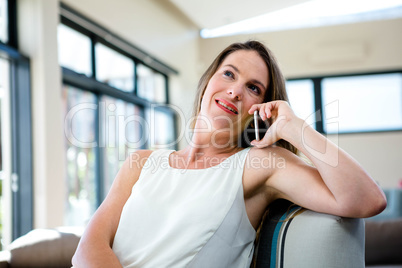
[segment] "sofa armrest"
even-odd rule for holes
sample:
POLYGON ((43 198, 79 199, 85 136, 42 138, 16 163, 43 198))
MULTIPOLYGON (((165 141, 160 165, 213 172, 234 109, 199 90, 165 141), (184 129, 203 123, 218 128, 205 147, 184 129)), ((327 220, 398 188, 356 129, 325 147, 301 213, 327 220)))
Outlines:
POLYGON ((366 265, 398 265, 402 266, 402 218, 389 219, 391 220, 376 221, 366 220, 365 224, 366 228, 366 234, 365 232, 366 240, 366 265))
POLYGON ((319 268, 324 267, 328 268, 333 267, 365 267, 364 256, 364 240, 365 238, 364 219, 358 219, 344 218, 332 215, 320 213, 298 207, 286 200, 278 200, 270 205, 268 214, 261 228, 259 240, 256 249, 256 257, 255 261, 256 267, 271 267, 272 263, 278 265, 277 267, 319 268))
POLYGON ((10 253, 10 267, 56 267, 63 268, 61 267, 71 268, 71 259, 74 253, 80 239, 81 233, 73 231, 73 229, 66 231, 63 229, 36 229, 13 241, 9 247, 10 253))

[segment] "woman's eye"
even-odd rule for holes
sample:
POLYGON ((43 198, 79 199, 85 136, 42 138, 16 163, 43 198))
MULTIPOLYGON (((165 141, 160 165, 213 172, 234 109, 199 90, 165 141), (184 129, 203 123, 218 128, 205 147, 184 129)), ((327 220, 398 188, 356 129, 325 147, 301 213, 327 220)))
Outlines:
POLYGON ((225 71, 224 74, 226 76, 233 78, 234 77, 233 73, 229 71, 225 71))
POLYGON ((260 93, 260 90, 257 86, 253 85, 249 85, 249 88, 254 92, 258 94, 260 93))

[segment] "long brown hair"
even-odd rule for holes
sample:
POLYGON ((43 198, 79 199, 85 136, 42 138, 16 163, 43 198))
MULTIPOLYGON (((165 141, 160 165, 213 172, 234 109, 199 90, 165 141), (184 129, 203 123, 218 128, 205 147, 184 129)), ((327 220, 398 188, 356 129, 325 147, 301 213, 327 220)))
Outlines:
MULTIPOLYGON (((268 87, 263 100, 264 103, 275 100, 281 100, 288 101, 288 98, 285 85, 285 80, 274 55, 266 46, 259 42, 253 40, 242 43, 233 43, 223 50, 214 60, 201 77, 199 81, 198 88, 194 105, 193 118, 199 114, 201 108, 201 104, 204 93, 211 78, 215 73, 227 56, 237 51, 241 50, 254 51, 258 53, 265 63, 268 69, 269 75, 268 87)), ((250 123, 240 137, 239 146, 244 147, 250 146, 250 142, 255 139, 255 135, 250 123)), ((292 145, 284 140, 279 140, 276 144, 296 154, 298 150, 292 145)), ((268 127, 262 121, 260 124, 260 128, 263 132, 268 127)))

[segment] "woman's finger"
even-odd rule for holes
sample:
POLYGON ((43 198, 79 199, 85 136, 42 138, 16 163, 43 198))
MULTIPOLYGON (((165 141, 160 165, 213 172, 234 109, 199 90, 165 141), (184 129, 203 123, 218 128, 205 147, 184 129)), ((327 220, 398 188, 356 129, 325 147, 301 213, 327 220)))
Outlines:
POLYGON ((265 111, 267 119, 271 117, 272 115, 272 108, 273 108, 271 104, 265 106, 265 111))
POLYGON ((249 110, 248 112, 249 114, 253 114, 255 110, 260 110, 260 107, 264 104, 253 104, 249 110))
POLYGON ((254 140, 250 143, 254 146, 258 148, 264 148, 269 146, 273 144, 279 140, 279 138, 277 134, 277 130, 275 122, 274 124, 273 124, 269 127, 267 131, 264 135, 260 141, 254 140))
POLYGON ((250 143, 254 146, 258 148, 264 148, 269 146, 273 144, 277 141, 273 132, 268 130, 265 134, 263 138, 260 141, 254 140, 250 143))
POLYGON ((266 105, 262 105, 260 108, 259 113, 260 116, 263 121, 265 121, 267 117, 265 112, 265 108, 263 107, 266 105))

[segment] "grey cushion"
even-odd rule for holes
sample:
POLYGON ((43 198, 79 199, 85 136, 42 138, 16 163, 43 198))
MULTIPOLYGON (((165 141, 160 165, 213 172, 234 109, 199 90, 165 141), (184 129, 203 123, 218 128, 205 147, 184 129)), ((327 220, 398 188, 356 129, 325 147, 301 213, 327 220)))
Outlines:
POLYGON ((315 268, 348 267, 361 268, 365 267, 364 258, 364 220, 358 219, 345 218, 306 210, 296 206, 285 200, 278 200, 269 207, 270 211, 262 227, 260 239, 256 252, 257 256, 256 261, 256 267, 282 267, 315 268), (294 215, 289 219, 284 219, 289 215, 294 215))

